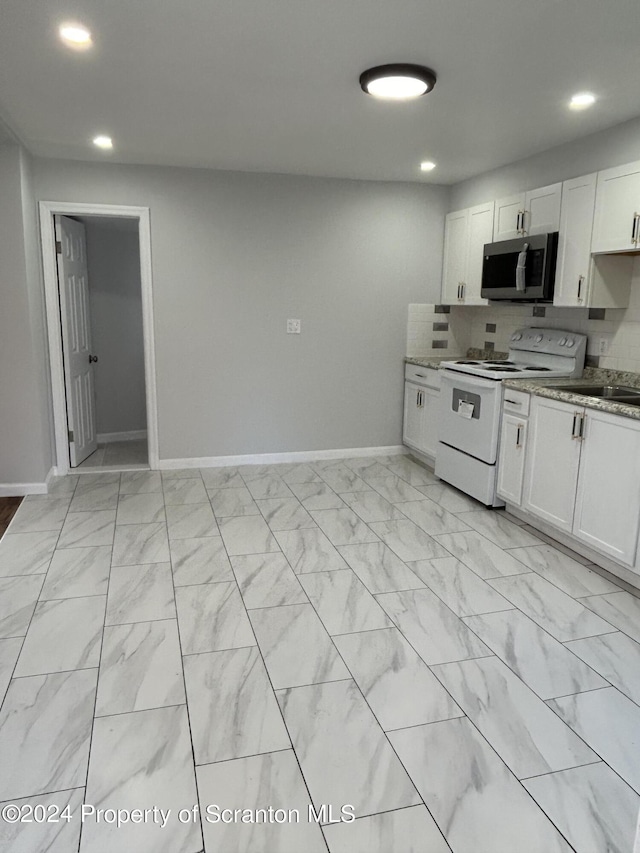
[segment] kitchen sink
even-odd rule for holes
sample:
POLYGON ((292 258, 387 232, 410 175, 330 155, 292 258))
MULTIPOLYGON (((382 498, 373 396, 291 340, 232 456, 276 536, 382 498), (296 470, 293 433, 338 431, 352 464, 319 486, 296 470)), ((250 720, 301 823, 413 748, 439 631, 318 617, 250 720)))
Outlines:
POLYGON ((575 394, 588 397, 594 397, 627 404, 640 406, 640 389, 614 385, 558 385, 552 386, 557 390, 564 391, 575 394))

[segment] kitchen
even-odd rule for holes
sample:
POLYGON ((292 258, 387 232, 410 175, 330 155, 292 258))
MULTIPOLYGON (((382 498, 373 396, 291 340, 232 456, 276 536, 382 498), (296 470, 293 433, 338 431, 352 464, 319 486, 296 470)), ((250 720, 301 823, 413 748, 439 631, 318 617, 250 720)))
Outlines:
POLYGON ((292 0, 169 3, 84 0, 75 8, 6 0, 0 32, 0 388, 0 495, 24 497, 0 542, 0 846, 13 851, 201 853, 360 853, 632 853, 640 808, 640 598, 638 594, 638 418, 632 397, 640 376, 639 125, 637 6, 515 1, 298 4, 292 0), (151 434, 149 465, 111 466, 89 474, 73 469, 59 448, 72 440, 52 367, 59 330, 53 215, 95 215, 138 222, 151 434), (372 91, 382 63, 419 74, 415 100, 386 101, 372 91), (512 301, 496 299, 503 254, 514 267, 512 301), (484 259, 499 267, 482 293, 484 259))
POLYGON ((633 341, 637 287, 634 274, 639 240, 640 163, 633 162, 447 214, 441 306, 409 306, 409 335, 411 356, 407 358, 404 421, 404 442, 444 480, 489 506, 505 506, 514 514, 637 588, 640 562, 637 555, 640 514, 637 461, 640 457, 637 428, 640 376, 633 372, 634 360, 608 357, 613 316, 618 319, 618 338, 633 341), (484 340, 461 354, 466 360, 434 355, 449 339, 425 341, 431 316, 450 321, 444 324, 459 350, 471 324, 484 322, 484 340), (482 376, 475 385, 495 392, 479 418, 480 398, 468 389, 451 399, 451 384, 461 386, 462 372, 482 376), (510 314, 530 327, 509 331, 508 352, 495 348, 495 332, 500 322, 503 341, 510 314), (527 290, 516 287, 516 267, 522 247, 529 249, 527 290), (452 438, 457 426, 466 428, 467 438, 452 438), (420 315, 422 340, 411 336, 420 315), (486 452, 480 442, 484 423, 488 431, 486 452), (546 381, 532 372, 553 371, 546 381), (420 347, 430 354, 423 360, 416 353, 420 347), (513 358, 527 363, 518 371, 513 358))

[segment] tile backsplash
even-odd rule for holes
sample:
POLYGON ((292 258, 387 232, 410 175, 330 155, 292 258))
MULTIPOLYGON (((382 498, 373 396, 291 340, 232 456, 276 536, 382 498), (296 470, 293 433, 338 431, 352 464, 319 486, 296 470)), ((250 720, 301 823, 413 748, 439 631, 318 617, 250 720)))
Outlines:
POLYGON ((415 357, 434 355, 456 355, 465 353, 468 347, 487 348, 491 343, 497 351, 508 350, 510 336, 516 328, 523 326, 554 327, 588 334, 587 354, 591 363, 603 368, 640 373, 640 257, 634 263, 629 308, 602 311, 577 308, 560 308, 549 305, 539 306, 536 314, 544 316, 534 316, 534 306, 508 303, 477 307, 451 306, 449 314, 437 313, 434 305, 409 304, 407 342, 407 355, 415 357), (433 331, 433 324, 442 322, 446 316, 450 328, 446 331, 433 331), (446 341, 446 345, 439 343, 434 346, 434 341, 446 341))

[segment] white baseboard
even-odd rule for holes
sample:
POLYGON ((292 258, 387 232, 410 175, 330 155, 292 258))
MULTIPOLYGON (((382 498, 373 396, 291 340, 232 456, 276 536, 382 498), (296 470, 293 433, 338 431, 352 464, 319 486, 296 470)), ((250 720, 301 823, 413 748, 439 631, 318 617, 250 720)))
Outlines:
POLYGON ((0 497, 7 497, 48 494, 48 488, 47 481, 37 483, 24 483, 0 484, 0 497))
POLYGON ((97 434, 97 441, 100 443, 111 443, 121 441, 127 441, 138 440, 147 438, 147 430, 139 430, 137 431, 129 431, 97 434))
POLYGON ((397 455, 403 455, 407 453, 407 449, 402 445, 390 446, 290 452, 231 456, 220 456, 192 458, 162 459, 158 460, 158 468, 165 470, 188 468, 227 467, 241 465, 291 463, 358 457, 397 455))

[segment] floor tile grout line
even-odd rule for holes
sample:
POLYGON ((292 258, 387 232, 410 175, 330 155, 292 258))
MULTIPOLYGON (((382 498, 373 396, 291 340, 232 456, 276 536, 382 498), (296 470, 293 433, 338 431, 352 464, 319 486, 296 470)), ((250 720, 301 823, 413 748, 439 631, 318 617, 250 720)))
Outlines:
MULTIPOLYGON (((185 700, 185 710, 187 718, 187 725, 191 750, 191 757, 193 769, 193 776, 197 802, 198 806, 200 803, 200 798, 196 768, 195 751, 193 739, 193 730, 186 681, 181 631, 176 598, 176 589, 173 571, 173 564, 171 560, 171 552, 169 546, 169 558, 170 572, 173 591, 174 608, 177 634, 178 640, 178 650, 180 657, 180 665, 182 677, 182 683, 185 700)), ((200 808, 198 814, 198 824, 200 828, 200 836, 201 837, 204 851, 204 830, 200 808)), ((168 523, 166 513, 166 504, 164 505, 165 519, 165 527, 167 531, 167 542, 168 540, 168 523)), ((163 487, 163 503, 164 501, 164 485, 163 487)))
MULTIPOLYGON (((556 717, 568 727, 591 751, 618 776, 622 778, 613 766, 609 764, 599 751, 568 722, 548 703, 554 701, 554 699, 545 700, 545 703, 550 710, 554 713, 556 717)), ((603 687, 588 691, 584 691, 591 693, 611 689, 611 687, 603 687)), ((577 693, 575 694, 569 694, 575 696, 581 696, 583 693, 577 693)), ((640 790, 635 792, 640 794, 640 790)), ((613 687, 614 691, 618 688, 613 687)), ((564 697, 556 697, 560 699, 564 697)), ((596 761, 591 763, 597 763, 596 761)))
MULTIPOLYGON (((508 611, 498 611, 501 612, 515 612, 519 613, 523 616, 541 631, 553 642, 559 643, 563 648, 572 653, 577 660, 595 674, 603 678, 596 670, 584 661, 570 649, 566 649, 566 642, 574 642, 572 641, 560 641, 532 619, 515 605, 513 609, 508 611)), ((505 664, 515 676, 542 700, 546 703, 547 699, 558 698, 560 697, 541 697, 536 690, 524 680, 520 674, 514 670, 510 664, 500 655, 496 652, 492 653, 505 664)), ((491 648, 475 629, 472 625, 468 625, 465 620, 474 618, 474 616, 461 617, 471 632, 482 642, 489 648, 491 648)), ((492 615, 490 614, 477 614, 480 615, 492 615)), ((597 637, 605 635, 593 635, 597 637)), ((587 691, 577 691, 581 693, 587 691)), ((566 694, 570 696, 576 694, 566 694)))
POLYGON ((38 678, 47 677, 51 675, 69 674, 77 672, 87 672, 95 670, 97 672, 100 666, 96 665, 97 666, 83 667, 78 667, 73 669, 57 670, 46 672, 34 673, 30 673, 23 675, 13 675, 12 680, 22 680, 28 678, 38 678))
POLYGON ((40 792, 35 793, 37 794, 28 794, 23 796, 12 798, 8 798, 2 802, 9 803, 16 803, 24 799, 32 799, 36 797, 46 797, 58 794, 64 794, 76 791, 84 790, 83 786, 76 786, 78 787, 65 788, 40 792))
POLYGON ((96 714, 94 719, 108 719, 114 717, 120 717, 146 713, 150 711, 163 710, 167 708, 175 708, 186 707, 186 697, 184 702, 173 702, 169 704, 150 707, 148 708, 136 708, 132 710, 103 714, 96 714))
MULTIPOLYGON (((98 696, 98 692, 100 685, 100 671, 102 663, 102 656, 104 645, 104 635, 105 631, 111 581, 113 550, 115 542, 115 523, 114 523, 112 535, 110 569, 107 584, 107 591, 105 599, 105 606, 98 658, 98 667, 96 675, 93 709, 88 745, 86 768, 84 779, 84 788, 83 805, 86 801, 88 783, 89 779, 89 769, 91 765, 91 755, 93 744, 98 696)), ((81 822, 78 840, 78 852, 81 846, 83 826, 81 822)), ((122 475, 118 475, 118 491, 119 489, 122 475)))
MULTIPOLYGON (((337 645, 333 640, 333 636, 329 635, 332 643, 339 657, 342 661, 353 682, 355 686, 380 729, 385 742, 389 745, 391 749, 414 789, 417 795, 431 817, 435 825, 447 844, 446 836, 436 820, 408 770, 398 754, 383 727, 374 710, 366 697, 352 671, 337 645)), ((315 608, 312 601, 311 606, 315 608)), ((383 608, 379 608, 384 612, 383 608)), ((403 637, 405 636, 400 632, 403 637)))
MULTIPOLYGON (((45 585, 52 561, 59 542, 64 521, 57 534, 53 549, 47 563, 47 567, 44 573, 37 573, 45 575, 44 576, 38 595, 34 603, 32 612, 17 656, 6 687, 0 700, 0 713, 1 713, 12 683, 14 679, 17 666, 23 651, 27 635, 35 614, 36 609, 40 599, 40 595, 45 585)), ((72 492, 72 498, 77 486, 77 481, 72 492)), ((64 520, 66 521, 69 511, 67 507, 67 512, 64 520)), ((4 534, 6 535, 11 524, 11 522, 4 534)))
MULTIPOLYGON (((511 552, 521 549, 517 546, 513 548, 504 548, 500 549, 507 553, 530 570, 522 574, 529 574, 534 573, 541 577, 579 603, 581 598, 609 595, 614 594, 620 591, 626 591, 621 588, 603 593, 593 593, 589 592, 579 596, 569 593, 560 586, 556 581, 549 578, 536 569, 527 565, 519 557, 511 552)), ((540 545, 551 548, 576 563, 587 571, 591 571, 590 567, 583 564, 565 554, 550 543, 542 542, 540 545)), ((602 576, 597 571, 592 573, 602 578, 602 576)), ((537 548, 541 546, 522 546, 525 547, 537 548)), ((603 580, 608 580, 604 577, 603 580)))
POLYGON ((598 760, 584 763, 567 767, 560 768, 556 770, 549 770, 545 773, 533 774, 529 776, 520 777, 519 781, 523 783, 532 779, 542 778, 566 772, 596 765, 602 765, 609 767, 604 760, 598 757, 598 760))
MULTIPOLYGON (((309 798, 309 802, 315 805, 310 789, 305 776, 288 727, 278 699, 277 694, 262 651, 256 635, 238 583, 236 575, 232 565, 232 569, 242 604, 245 610, 245 616, 248 621, 253 635, 256 642, 256 648, 263 666, 265 674, 271 688, 273 699, 276 704, 284 729, 285 730, 303 782, 309 798)), ((324 834, 322 836, 328 853, 330 853, 324 834)), ((307 595, 306 590, 303 589, 304 594, 307 595)), ((226 555, 230 558, 228 551, 226 555)), ((313 606, 312 602, 309 603, 313 606)))

